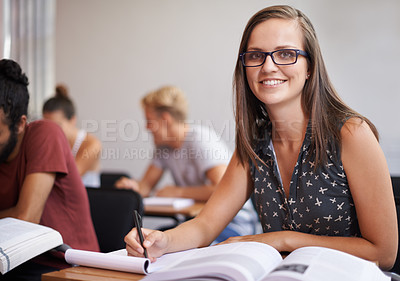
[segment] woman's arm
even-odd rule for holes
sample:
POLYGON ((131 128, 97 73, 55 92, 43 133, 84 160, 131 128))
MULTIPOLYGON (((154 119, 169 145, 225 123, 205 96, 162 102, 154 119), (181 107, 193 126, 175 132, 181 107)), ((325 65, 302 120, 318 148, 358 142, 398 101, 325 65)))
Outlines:
POLYGON ((157 192, 157 196, 174 197, 192 198, 197 201, 207 201, 210 197, 214 191, 217 185, 223 176, 226 170, 227 166, 225 165, 218 165, 207 170, 206 175, 210 183, 200 186, 178 186, 172 185, 166 186, 157 192))
POLYGON ((92 135, 88 134, 85 140, 82 144, 77 154, 75 159, 76 165, 81 176, 83 176, 87 171, 96 169, 99 164, 102 145, 98 139, 92 135))
POLYGON ((269 244, 278 250, 290 252, 298 248, 306 246, 318 246, 327 247, 350 253, 368 260, 377 261, 382 269, 390 269, 396 259, 397 247, 397 223, 395 206, 389 172, 384 155, 375 137, 367 124, 356 119, 350 119, 344 126, 341 132, 342 140, 342 160, 349 184, 352 196, 355 204, 358 221, 362 237, 334 237, 314 235, 290 231, 282 231, 249 236, 229 238, 226 243, 241 241, 256 241, 269 244))
POLYGON ((356 208, 357 215, 362 237, 368 242, 360 249, 357 254, 371 260, 377 260, 382 268, 390 268, 393 264, 396 258, 398 238, 398 233, 396 212, 390 176, 385 157, 378 142, 367 124, 359 120, 353 118, 346 122, 341 132, 342 140, 342 160, 356 208))
MULTIPOLYGON (((195 218, 184 223, 173 229, 163 232, 144 229, 145 240, 144 245, 148 250, 149 255, 153 260, 165 253, 172 252, 209 245, 222 231, 239 211, 250 195, 251 189, 248 185, 248 170, 239 164, 235 153, 222 179, 217 186, 214 192, 199 215, 195 218)), ((136 229, 134 229, 124 238, 127 245, 128 254, 135 256, 143 256, 143 250, 138 241, 136 229)))

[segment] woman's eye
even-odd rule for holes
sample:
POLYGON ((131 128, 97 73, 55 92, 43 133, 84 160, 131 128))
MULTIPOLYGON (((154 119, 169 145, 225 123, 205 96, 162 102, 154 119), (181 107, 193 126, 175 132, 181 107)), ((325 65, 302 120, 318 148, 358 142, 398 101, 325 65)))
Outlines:
POLYGON ((262 54, 260 53, 251 53, 250 55, 250 59, 253 60, 258 60, 262 58, 262 54))
POLYGON ((295 52, 290 50, 291 51, 287 50, 289 51, 282 51, 278 52, 278 54, 279 58, 284 59, 291 59, 296 56, 296 53, 295 52))

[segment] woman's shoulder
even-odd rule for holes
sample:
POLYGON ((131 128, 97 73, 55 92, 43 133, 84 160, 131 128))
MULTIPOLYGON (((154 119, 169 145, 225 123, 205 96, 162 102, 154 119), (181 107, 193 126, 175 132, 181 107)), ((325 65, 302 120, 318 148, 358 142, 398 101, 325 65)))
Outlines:
POLYGON ((342 156, 348 159, 357 160, 351 158, 357 158, 367 152, 371 152, 379 148, 379 142, 373 131, 367 122, 361 118, 355 117, 347 120, 344 124, 341 130, 341 138, 342 156))
POLYGON ((358 117, 354 117, 347 119, 344 123, 341 129, 341 135, 342 141, 346 141, 357 140, 367 137, 369 138, 372 137, 376 138, 375 137, 371 128, 368 123, 364 120, 358 117))
POLYGON ((83 142, 82 143, 81 148, 89 149, 94 150, 101 150, 102 146, 102 144, 100 140, 95 136, 89 133, 87 133, 85 138, 83 142))

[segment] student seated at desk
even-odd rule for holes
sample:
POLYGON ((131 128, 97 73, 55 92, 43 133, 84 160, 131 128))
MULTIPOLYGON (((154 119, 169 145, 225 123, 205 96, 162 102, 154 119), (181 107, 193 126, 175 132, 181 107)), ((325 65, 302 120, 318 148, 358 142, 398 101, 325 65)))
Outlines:
MULTIPOLYGON (((165 170, 170 170, 176 184, 167 186, 156 192, 156 196, 193 198, 198 201, 204 201, 208 200, 225 171, 230 155, 228 147, 220 140, 211 128, 203 126, 190 125, 186 122, 187 108, 187 102, 183 92, 178 87, 166 86, 147 94, 142 100, 142 105, 144 109, 147 122, 147 129, 152 133, 155 146, 153 160, 141 181, 137 182, 133 179, 123 178, 116 182, 116 188, 130 188, 139 192, 144 197, 149 196, 150 192, 156 185, 162 176, 165 170)), ((249 200, 232 221, 227 229, 218 237, 217 242, 222 241, 231 236, 255 234, 257 224, 259 223, 253 206, 249 200)))
POLYGON ((88 133, 83 129, 79 129, 76 125, 77 120, 75 107, 72 101, 68 96, 68 91, 66 87, 62 85, 58 85, 56 88, 56 92, 55 96, 49 99, 44 103, 42 112, 43 114, 43 118, 51 120, 60 125, 67 138, 77 165, 78 170, 86 187, 100 187, 100 156, 102 145, 100 141, 93 135, 88 133))
MULTIPOLYGON (((398 241, 396 212, 388 167, 378 141, 376 129, 370 121, 350 108, 340 99, 328 77, 315 31, 309 19, 300 11, 288 6, 272 6, 259 11, 249 21, 243 34, 236 63, 234 86, 236 101, 236 150, 225 174, 200 214, 193 219, 165 232, 143 229, 145 240, 143 244, 152 260, 166 253, 207 245, 217 237, 253 192, 264 233, 256 235, 229 238, 226 243, 241 241, 256 241, 269 244, 281 252, 290 252, 303 246, 320 246, 340 250, 378 263, 383 270, 391 269, 395 261, 398 241)), ((143 256, 143 250, 135 228, 125 238, 129 255, 143 256)))
MULTIPOLYGON (((0 218, 12 217, 51 227, 61 233, 64 243, 76 249, 99 251, 99 247, 90 214, 89 204, 86 190, 83 185, 66 138, 60 127, 53 122, 46 120, 41 120, 28 123, 27 118, 29 95, 27 87, 28 80, 18 64, 12 60, 2 59, 0 63, 0 218)), ((1 280, 21 280, 23 275, 28 280, 40 280, 40 274, 69 266, 63 259, 58 259, 48 254, 44 254, 12 270, 3 276, 1 280)))

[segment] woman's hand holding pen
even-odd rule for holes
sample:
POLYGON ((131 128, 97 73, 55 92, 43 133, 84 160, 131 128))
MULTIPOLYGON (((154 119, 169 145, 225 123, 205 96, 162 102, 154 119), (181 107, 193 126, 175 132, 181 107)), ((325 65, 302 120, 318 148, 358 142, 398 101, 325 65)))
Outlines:
MULTIPOLYGON (((162 256, 166 251, 168 243, 168 238, 165 233, 160 231, 142 228, 142 231, 144 238, 143 246, 147 249, 148 257, 152 262, 156 261, 156 258, 162 256)), ((141 245, 139 236, 137 230, 137 228, 133 228, 125 237, 126 248, 128 255, 133 256, 140 257, 144 257, 144 250, 141 245)))

